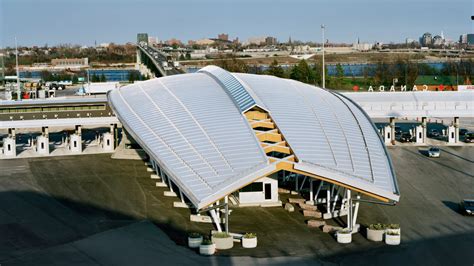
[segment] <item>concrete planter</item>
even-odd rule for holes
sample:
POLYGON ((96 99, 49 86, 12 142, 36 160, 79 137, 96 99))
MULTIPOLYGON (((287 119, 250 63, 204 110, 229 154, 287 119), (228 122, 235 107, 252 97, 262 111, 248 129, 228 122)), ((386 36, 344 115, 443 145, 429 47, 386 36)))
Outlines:
POLYGON ((216 248, 215 244, 211 244, 205 245, 201 244, 199 247, 200 254, 203 255, 213 255, 215 252, 216 248))
POLYGON ((338 244, 339 243, 347 244, 352 242, 352 234, 349 232, 342 231, 338 231, 336 234, 338 244))
POLYGON ((399 245, 401 241, 401 235, 395 235, 385 234, 385 243, 388 245, 399 245))
POLYGON ((379 242, 383 241, 383 236, 385 232, 385 230, 374 230, 367 228, 367 239, 372 241, 379 242))
POLYGON ((397 229, 386 229, 385 232, 388 233, 392 233, 400 235, 401 233, 401 229, 399 228, 397 229))
POLYGON ((200 247, 201 244, 203 240, 203 237, 201 236, 199 237, 188 237, 188 246, 191 248, 196 248, 200 247))
POLYGON ((233 238, 232 236, 224 237, 216 237, 212 236, 212 242, 215 244, 215 248, 219 250, 231 249, 233 246, 233 238))
POLYGON ((256 248, 257 246, 257 237, 251 238, 246 238, 244 237, 240 240, 242 240, 242 247, 245 248, 256 248))

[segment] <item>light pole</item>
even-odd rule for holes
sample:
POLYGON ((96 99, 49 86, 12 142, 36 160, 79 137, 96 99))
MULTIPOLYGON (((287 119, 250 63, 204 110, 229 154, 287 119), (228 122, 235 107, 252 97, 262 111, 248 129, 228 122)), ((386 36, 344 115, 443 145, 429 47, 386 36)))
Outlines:
POLYGON ((321 24, 322 34, 322 88, 325 88, 325 52, 324 48, 325 38, 325 25, 323 24, 321 24))
POLYGON ((15 42, 16 66, 17 84, 17 100, 21 100, 21 93, 20 82, 19 71, 18 54, 17 38, 15 36, 15 42))

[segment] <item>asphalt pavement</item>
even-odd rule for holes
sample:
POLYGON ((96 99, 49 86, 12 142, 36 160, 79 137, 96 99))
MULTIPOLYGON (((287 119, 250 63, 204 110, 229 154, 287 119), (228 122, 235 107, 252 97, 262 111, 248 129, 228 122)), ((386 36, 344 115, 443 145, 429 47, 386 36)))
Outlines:
POLYGON ((217 265, 284 264, 395 265, 473 265, 474 259, 474 218, 460 215, 458 203, 465 197, 474 198, 474 147, 442 147, 441 158, 429 158, 424 155, 423 148, 411 147, 390 147, 389 151, 392 157, 401 192, 400 203, 396 206, 361 204, 358 222, 364 227, 372 222, 401 223, 402 244, 396 247, 368 241, 364 236, 364 231, 353 236, 353 243, 346 245, 338 244, 332 236, 317 229, 306 227, 306 219, 300 212, 288 213, 281 208, 234 208, 230 218, 232 232, 257 232, 260 245, 255 249, 243 249, 238 242, 233 249, 219 252, 215 257, 204 257, 186 247, 186 233, 192 231, 207 233, 214 228, 210 224, 193 223, 189 221, 190 210, 171 207, 176 198, 163 197, 164 188, 156 188, 143 162, 134 160, 114 160, 108 155, 91 155, 5 160, 0 161, 0 263, 7 265, 122 265, 139 264, 181 265, 212 264, 217 265))

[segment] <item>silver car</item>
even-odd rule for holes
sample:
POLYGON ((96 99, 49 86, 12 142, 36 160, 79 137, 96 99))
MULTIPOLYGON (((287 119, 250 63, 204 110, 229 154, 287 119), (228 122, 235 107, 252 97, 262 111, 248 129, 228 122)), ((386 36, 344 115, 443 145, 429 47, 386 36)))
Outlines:
POLYGON ((437 147, 430 147, 428 150, 428 155, 429 157, 438 158, 440 157, 440 149, 437 147))

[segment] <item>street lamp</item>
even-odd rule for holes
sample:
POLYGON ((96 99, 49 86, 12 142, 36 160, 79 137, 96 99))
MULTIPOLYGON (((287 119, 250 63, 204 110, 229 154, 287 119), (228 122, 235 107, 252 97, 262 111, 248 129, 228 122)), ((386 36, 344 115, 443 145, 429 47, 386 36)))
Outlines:
POLYGON ((323 24, 321 24, 322 34, 322 88, 325 88, 325 53, 324 49, 325 37, 325 25, 323 24))
POLYGON ((21 93, 20 82, 19 71, 18 54, 18 50, 17 39, 15 36, 15 49, 16 63, 16 67, 17 85, 17 100, 21 100, 21 93))

